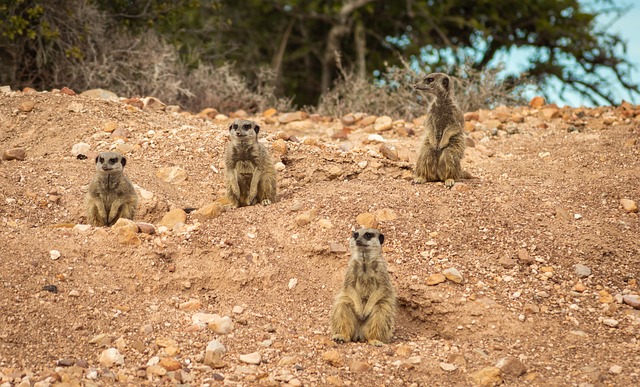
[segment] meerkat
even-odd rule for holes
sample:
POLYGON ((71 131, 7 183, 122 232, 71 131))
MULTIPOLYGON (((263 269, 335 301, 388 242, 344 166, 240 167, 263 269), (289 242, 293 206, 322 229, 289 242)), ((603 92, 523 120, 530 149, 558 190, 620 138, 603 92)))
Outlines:
POLYGON ((120 154, 115 152, 103 152, 98 155, 95 160, 96 173, 89 185, 89 189, 85 197, 85 205, 87 216, 87 221, 94 226, 111 226, 120 218, 133 219, 135 215, 138 199, 134 188, 131 182, 123 173, 123 169, 126 164, 126 158, 120 154))
POLYGON ((381 247, 385 237, 377 229, 359 229, 353 233, 350 242, 351 258, 348 265, 342 289, 335 299, 331 316, 331 328, 332 340, 338 342, 365 341, 372 345, 381 346, 390 340, 395 322, 396 306, 396 298, 395 291, 388 273, 386 263, 381 253, 381 247))
POLYGON ((236 120, 229 126, 230 140, 227 146, 225 156, 227 195, 233 206, 240 207, 260 203, 264 205, 268 205, 276 201, 276 179, 277 173, 273 162, 266 148, 258 142, 258 133, 260 128, 255 122, 247 120, 236 120))
POLYGON ((435 96, 427 111, 427 117, 424 123, 425 133, 414 173, 414 182, 419 184, 431 181, 444 181, 446 187, 451 189, 456 180, 469 177, 462 171, 461 162, 465 150, 464 125, 464 116, 456 101, 453 83, 448 75, 443 73, 432 73, 425 76, 422 81, 414 85, 415 89, 424 91, 435 96))

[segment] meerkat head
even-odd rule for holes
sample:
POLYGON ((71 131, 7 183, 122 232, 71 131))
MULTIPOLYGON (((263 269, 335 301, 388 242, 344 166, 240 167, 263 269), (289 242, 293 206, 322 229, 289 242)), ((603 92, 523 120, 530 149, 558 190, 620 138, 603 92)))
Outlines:
POLYGON ((112 173, 122 171, 126 163, 126 158, 122 155, 118 153, 114 152, 102 152, 97 156, 95 160, 96 164, 96 170, 99 172, 103 172, 112 173))
POLYGON ((453 83, 448 75, 443 73, 432 73, 425 76, 421 81, 414 85, 414 88, 418 90, 422 90, 434 95, 449 95, 453 93, 453 83))
POLYGON ((248 120, 235 120, 229 127, 229 131, 232 139, 243 140, 256 140, 260 127, 255 122, 248 120))
POLYGON ((375 229, 366 228, 362 228, 357 230, 353 232, 350 241, 350 246, 352 250, 356 249, 360 251, 379 251, 384 241, 384 236, 379 230, 375 229))

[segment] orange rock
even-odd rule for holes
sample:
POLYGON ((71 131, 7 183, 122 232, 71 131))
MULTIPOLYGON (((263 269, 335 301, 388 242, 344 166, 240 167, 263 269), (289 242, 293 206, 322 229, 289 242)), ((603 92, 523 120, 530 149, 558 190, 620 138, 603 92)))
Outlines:
POLYGON ((67 87, 63 87, 60 91, 62 94, 71 95, 76 95, 75 91, 67 87))
POLYGON ((464 114, 464 120, 467 121, 478 121, 480 117, 478 111, 474 111, 476 112, 468 112, 464 114))
POLYGON ((529 106, 533 108, 539 108, 545 105, 545 100, 544 98, 540 96, 536 96, 529 102, 529 106))
POLYGON ((277 112, 278 111, 274 108, 269 108, 263 112, 263 117, 268 118, 274 116, 277 112))

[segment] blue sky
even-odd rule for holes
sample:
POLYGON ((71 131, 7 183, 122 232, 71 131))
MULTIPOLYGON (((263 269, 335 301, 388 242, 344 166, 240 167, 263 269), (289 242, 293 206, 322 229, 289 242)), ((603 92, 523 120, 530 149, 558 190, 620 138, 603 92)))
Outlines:
MULTIPOLYGON (((621 5, 631 7, 629 11, 619 19, 613 21, 602 18, 598 19, 600 26, 607 26, 611 32, 618 33, 627 43, 627 58, 635 67, 632 72, 632 80, 635 84, 640 83, 640 0, 616 0, 616 5, 621 5)), ((515 49, 495 59, 505 62, 506 72, 518 72, 525 68, 527 63, 529 50, 523 49, 515 49)), ((557 85, 551 84, 546 90, 549 95, 549 102, 558 104, 558 106, 563 106, 567 105, 572 106, 593 106, 588 100, 576 93, 566 93, 564 98, 561 98, 555 90, 557 85)), ((620 98, 639 104, 640 99, 631 100, 628 94, 620 90, 620 98)), ((536 94, 534 91, 527 91, 530 97, 536 94)), ((581 2, 588 6, 591 1, 585 0, 581 2)))

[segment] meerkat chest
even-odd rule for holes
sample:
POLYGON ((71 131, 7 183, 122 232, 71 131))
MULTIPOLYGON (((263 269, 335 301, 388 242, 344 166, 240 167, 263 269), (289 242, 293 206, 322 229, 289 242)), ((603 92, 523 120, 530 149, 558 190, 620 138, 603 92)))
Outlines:
POLYGON ((253 174, 256 168, 256 164, 251 160, 238 160, 235 164, 235 168, 237 172, 237 173, 242 175, 246 174, 250 175, 253 174))

